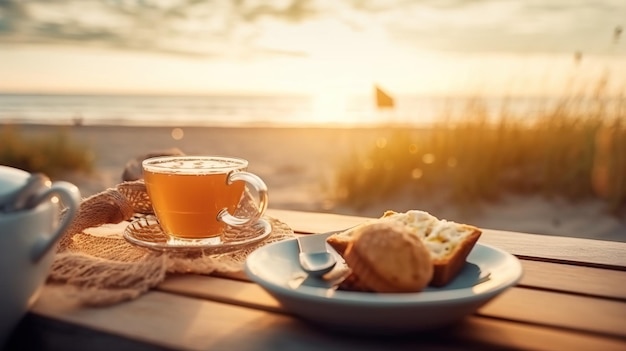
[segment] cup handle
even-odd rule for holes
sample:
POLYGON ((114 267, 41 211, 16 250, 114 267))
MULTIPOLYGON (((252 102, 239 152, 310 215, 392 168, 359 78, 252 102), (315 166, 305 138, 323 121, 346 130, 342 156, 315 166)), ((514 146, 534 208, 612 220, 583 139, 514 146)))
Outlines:
POLYGON ((62 236, 77 214, 81 200, 81 196, 79 190, 75 185, 68 182, 61 181, 57 181, 52 183, 50 187, 35 196, 34 202, 38 204, 46 200, 53 195, 57 195, 60 199, 67 209, 61 221, 52 234, 40 238, 35 244, 31 252, 31 260, 35 262, 39 261, 53 246, 62 236))
POLYGON ((217 215, 217 219, 231 226, 242 226, 252 222, 257 222, 265 212, 268 204, 268 190, 266 185, 262 179, 255 174, 243 171, 230 172, 227 178, 227 184, 229 185, 236 181, 244 181, 255 189, 258 194, 259 199, 258 204, 258 210, 254 216, 246 218, 236 217, 230 214, 226 208, 222 209, 217 215))

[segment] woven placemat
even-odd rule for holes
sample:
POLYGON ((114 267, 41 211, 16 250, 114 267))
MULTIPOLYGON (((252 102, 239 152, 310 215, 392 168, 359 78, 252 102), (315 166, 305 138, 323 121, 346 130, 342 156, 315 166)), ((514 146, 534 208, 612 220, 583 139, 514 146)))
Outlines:
MULTIPOLYGON (((47 283, 62 287, 67 295, 84 305, 95 306, 109 305, 136 298, 140 296, 163 281, 168 274, 179 273, 209 274, 214 273, 240 272, 249 253, 261 246, 269 243, 294 237, 294 232, 288 225, 275 218, 264 216, 273 229, 265 240, 241 248, 235 251, 218 254, 208 254, 202 250, 174 251, 162 251, 152 250, 131 244, 123 237, 123 232, 132 221, 154 214, 143 180, 120 183, 117 186, 83 200, 77 215, 59 243, 47 283)), ((252 211, 257 211, 252 197, 247 191, 234 215, 246 216, 252 211)), ((230 233, 236 232, 237 228, 229 228, 230 233)))

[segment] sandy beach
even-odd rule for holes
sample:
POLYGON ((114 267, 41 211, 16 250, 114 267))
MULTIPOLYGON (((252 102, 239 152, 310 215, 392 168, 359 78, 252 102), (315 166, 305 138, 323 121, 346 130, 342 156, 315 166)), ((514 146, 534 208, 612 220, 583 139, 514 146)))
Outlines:
MULTIPOLYGON (((187 154, 210 154, 242 157, 250 161, 249 170, 264 179, 270 190, 270 208, 289 209, 378 217, 387 209, 398 211, 418 209, 427 211, 440 218, 473 224, 485 228, 626 242, 626 220, 607 213, 605 204, 599 199, 575 203, 557 199, 548 200, 538 195, 508 196, 495 203, 479 203, 469 212, 439 199, 419 199, 400 194, 359 209, 333 206, 328 201, 328 191, 337 165, 353 156, 355 152, 371 147, 376 139, 384 135, 382 131, 375 129, 274 128, 238 128, 182 127, 183 136, 179 140, 173 139, 171 127, 70 126, 63 127, 74 141, 83 145, 93 152, 95 170, 90 174, 67 174, 62 178, 77 184, 84 198, 119 184, 125 166, 129 160, 148 153, 176 148, 187 154)), ((24 125, 17 130, 26 137, 57 132, 60 126, 24 125)))

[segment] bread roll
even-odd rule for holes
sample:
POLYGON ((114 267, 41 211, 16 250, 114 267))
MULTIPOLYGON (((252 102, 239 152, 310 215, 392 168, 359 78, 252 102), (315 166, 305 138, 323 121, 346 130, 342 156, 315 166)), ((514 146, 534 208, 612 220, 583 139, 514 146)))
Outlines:
POLYGON ((367 290, 375 292, 417 292, 423 290, 428 284, 432 278, 433 270, 430 254, 422 242, 404 226, 391 222, 381 222, 360 226, 353 234, 353 239, 348 246, 344 254, 345 261, 351 269, 361 290, 367 290))

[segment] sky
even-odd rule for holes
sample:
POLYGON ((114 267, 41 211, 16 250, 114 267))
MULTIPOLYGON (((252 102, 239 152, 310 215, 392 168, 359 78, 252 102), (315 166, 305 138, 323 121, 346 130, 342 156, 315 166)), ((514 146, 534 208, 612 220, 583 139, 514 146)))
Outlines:
POLYGON ((609 78, 605 90, 622 95, 626 88, 626 6, 625 0, 367 0, 363 1, 305 0, 264 1, 232 0, 205 1, 201 0, 0 0, 0 92, 142 93, 187 94, 312 94, 323 92, 337 94, 361 94, 370 92, 373 85, 378 84, 394 94, 445 95, 520 95, 560 94, 570 89, 593 90, 604 77, 609 78))

